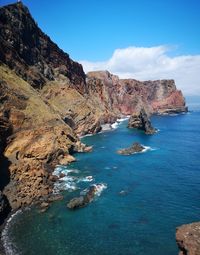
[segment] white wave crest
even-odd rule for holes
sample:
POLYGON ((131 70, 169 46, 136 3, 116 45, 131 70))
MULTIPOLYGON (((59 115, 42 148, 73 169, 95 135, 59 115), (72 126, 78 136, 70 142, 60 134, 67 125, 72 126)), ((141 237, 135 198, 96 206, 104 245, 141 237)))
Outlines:
POLYGON ((59 180, 54 183, 54 188, 53 192, 54 194, 58 194, 61 191, 67 191, 72 192, 78 189, 79 189, 78 184, 78 183, 83 182, 90 182, 94 181, 93 176, 77 176, 77 174, 80 174, 80 170, 76 169, 68 169, 67 166, 57 166, 54 171, 53 174, 59 177, 59 180), (74 173, 73 174, 73 175, 70 174, 74 173), (62 176, 63 175, 65 176, 62 176))
MULTIPOLYGON (((99 184, 94 184, 91 186, 95 186, 96 190, 95 192, 95 196, 98 196, 98 198, 101 194, 103 190, 107 189, 107 184, 105 183, 97 183, 99 184)), ((87 195, 86 194, 89 190, 89 188, 85 189, 79 193, 81 194, 79 195, 85 196, 83 195, 87 195)))
POLYGON ((112 129, 117 129, 119 125, 119 122, 114 122, 116 123, 111 124, 112 129))
POLYGON ((108 124, 103 124, 101 125, 102 131, 110 131, 112 129, 111 124, 107 123, 108 124))
POLYGON ((85 137, 92 136, 95 134, 87 134, 85 135, 79 136, 80 140, 81 139, 85 137))
POLYGON ((94 180, 93 177, 94 176, 87 176, 83 178, 81 178, 77 181, 79 182, 92 182, 94 180))
POLYGON ((126 117, 118 119, 117 120, 118 122, 122 122, 128 120, 130 116, 126 116, 126 117))
POLYGON ((154 148, 153 148, 149 146, 147 146, 141 145, 145 148, 140 152, 138 153, 144 153, 148 151, 154 151, 158 149, 154 148))
POLYGON ((10 238, 8 232, 9 234, 9 230, 12 223, 15 218, 21 213, 22 213, 22 210, 20 210, 16 211, 14 214, 13 213, 7 221, 5 226, 2 232, 1 238, 5 251, 6 255, 19 255, 21 254, 17 251, 16 247, 10 238))
POLYGON ((101 183, 97 184, 94 184, 95 188, 96 186, 97 191, 95 193, 96 196, 100 196, 103 190, 107 189, 107 184, 105 183, 101 183))

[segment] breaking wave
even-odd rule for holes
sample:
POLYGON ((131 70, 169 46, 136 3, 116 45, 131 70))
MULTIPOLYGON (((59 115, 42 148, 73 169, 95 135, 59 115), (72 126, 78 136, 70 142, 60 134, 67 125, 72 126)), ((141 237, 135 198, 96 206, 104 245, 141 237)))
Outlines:
POLYGON ((55 182, 54 187, 54 194, 58 193, 61 191, 67 191, 72 192, 78 189, 79 189, 78 184, 78 183, 83 182, 90 182, 94 181, 93 176, 81 176, 77 175, 80 174, 80 170, 76 169, 68 169, 67 166, 57 166, 54 171, 53 174, 59 177, 58 181, 55 182))

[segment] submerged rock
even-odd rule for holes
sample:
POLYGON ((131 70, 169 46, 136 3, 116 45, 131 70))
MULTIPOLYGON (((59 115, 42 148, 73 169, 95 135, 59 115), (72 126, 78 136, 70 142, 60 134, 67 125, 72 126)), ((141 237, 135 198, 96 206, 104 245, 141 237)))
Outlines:
POLYGON ((137 113, 132 115, 129 120, 128 127, 129 128, 136 128, 145 131, 146 134, 153 134, 157 131, 156 130, 151 124, 150 119, 149 119, 147 114, 145 110, 143 108, 137 113))
POLYGON ((200 222, 197 222, 195 223, 183 225, 177 228, 176 233, 176 241, 178 246, 180 250, 179 255, 199 255, 200 253, 200 222))
POLYGON ((141 152, 146 148, 140 144, 136 142, 131 146, 131 147, 118 150, 117 153, 119 154, 126 155, 130 155, 136 153, 141 152))
POLYGON ((40 212, 42 212, 42 213, 47 211, 49 207, 49 203, 44 201, 44 203, 43 201, 40 205, 40 212))

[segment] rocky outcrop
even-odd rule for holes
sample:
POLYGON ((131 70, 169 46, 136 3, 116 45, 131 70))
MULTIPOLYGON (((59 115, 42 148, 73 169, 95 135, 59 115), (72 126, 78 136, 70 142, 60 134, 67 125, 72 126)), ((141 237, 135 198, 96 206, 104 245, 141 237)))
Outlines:
POLYGON ((93 185, 89 187, 89 189, 84 196, 76 197, 70 200, 68 204, 67 205, 68 208, 71 209, 77 209, 85 206, 91 202, 94 198, 96 193, 98 190, 96 185, 93 185))
POLYGON ((183 225, 182 226, 177 228, 176 234, 176 238, 177 244, 180 250, 179 255, 199 255, 200 253, 200 222, 196 222, 191 224, 183 225))
MULTIPOLYGON (((53 184, 51 177, 51 173, 53 169, 53 165, 73 151, 77 151, 84 150, 82 145, 73 131, 51 107, 45 103, 36 90, 6 67, 0 65, 0 79, 1 81, 0 94, 1 101, 0 108, 2 114, 1 121, 1 126, 5 143, 4 150, 4 156, 10 163, 7 165, 9 174, 9 181, 3 191, 7 197, 12 208, 16 209, 22 206, 27 205, 52 193, 53 184), (6 134, 9 136, 5 142, 6 134)), ((0 174, 3 174, 1 169, 0 174)))
POLYGON ((131 146, 131 147, 123 149, 118 150, 117 152, 118 154, 127 155, 135 154, 136 153, 141 152, 146 148, 140 144, 136 142, 131 146))
POLYGON ((65 53, 46 35, 39 28, 26 7, 20 2, 0 8, 0 143, 0 151, 1 163, 0 176, 4 182, 1 187, 4 196, 6 195, 13 209, 28 205, 36 201, 52 199, 50 197, 55 179, 52 175, 52 171, 55 164, 60 163, 66 164, 73 160, 69 155, 76 151, 83 152, 91 149, 81 143, 77 135, 100 132, 102 124, 115 122, 118 117, 139 112, 143 107, 149 114, 175 110, 185 110, 185 103, 181 92, 177 91, 173 81, 166 81, 142 82, 131 79, 122 80, 106 71, 94 72, 89 73, 86 78, 81 65, 70 59, 69 55, 65 53))
POLYGON ((143 108, 142 108, 139 113, 137 113, 131 116, 128 123, 128 127, 130 128, 134 128, 142 130, 147 134, 154 134, 156 131, 151 124, 150 120, 147 115, 147 114, 143 108))

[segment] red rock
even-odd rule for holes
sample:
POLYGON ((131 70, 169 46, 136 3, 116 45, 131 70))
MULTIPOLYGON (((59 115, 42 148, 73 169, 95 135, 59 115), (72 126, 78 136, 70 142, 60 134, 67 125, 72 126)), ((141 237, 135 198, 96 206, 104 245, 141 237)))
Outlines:
POLYGON ((28 10, 21 2, 0 8, 0 97, 1 103, 0 126, 0 157, 9 160, 7 172, 10 178, 8 185, 4 189, 4 193, 7 197, 12 208, 17 208, 28 205, 43 197, 48 198, 52 192, 53 184, 51 174, 56 164, 60 163, 65 164, 75 160, 70 154, 74 152, 88 152, 92 148, 82 144, 76 134, 92 134, 101 131, 101 124, 112 123, 120 116, 134 113, 144 108, 149 113, 163 113, 171 111, 186 111, 184 99, 181 92, 177 91, 173 80, 150 81, 142 82, 132 79, 120 79, 106 71, 92 72, 86 76, 81 65, 75 62, 44 34, 33 19, 28 10))

